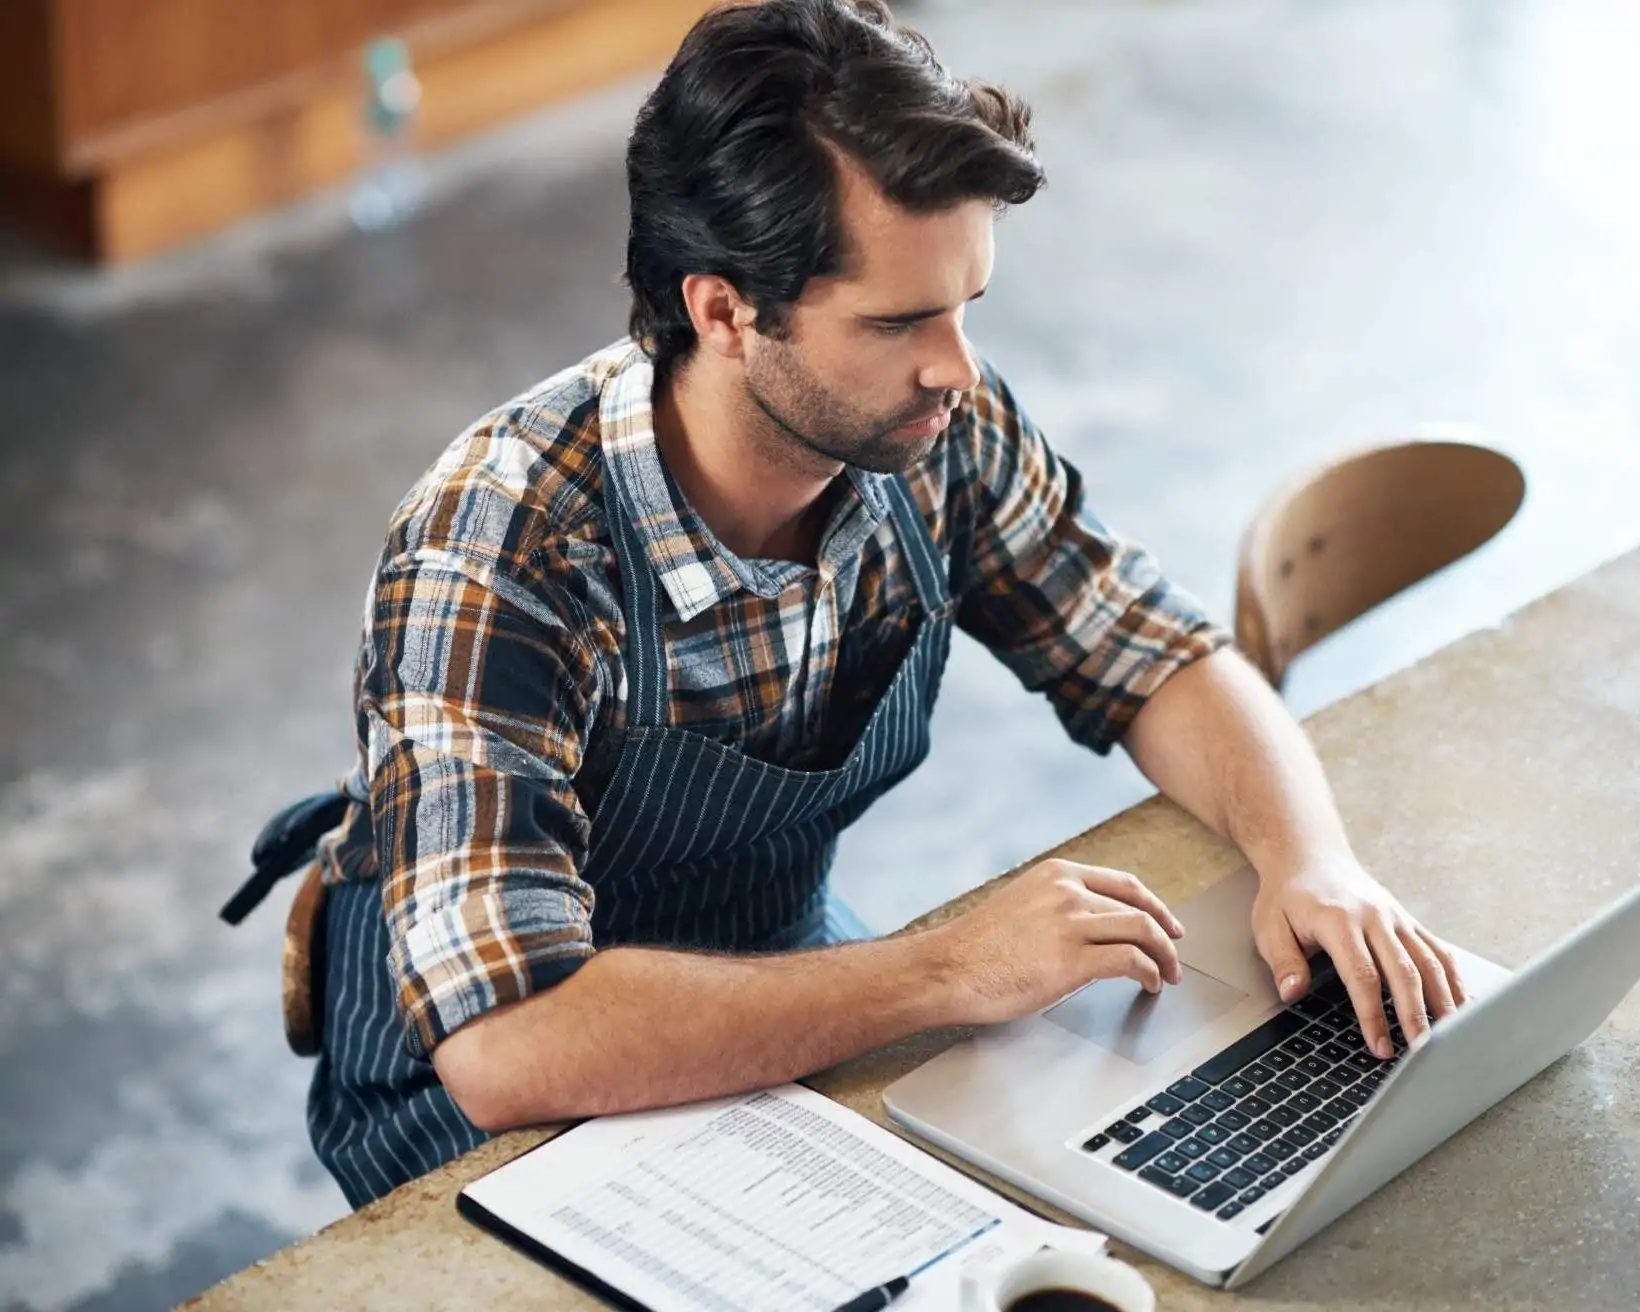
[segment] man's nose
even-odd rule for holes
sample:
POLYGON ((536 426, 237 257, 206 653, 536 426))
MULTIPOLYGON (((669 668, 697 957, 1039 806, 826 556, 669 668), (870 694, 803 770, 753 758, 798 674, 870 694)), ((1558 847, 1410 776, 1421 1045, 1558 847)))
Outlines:
POLYGON ((920 374, 919 383, 926 391, 967 392, 979 383, 979 372, 975 356, 960 326, 952 326, 942 337, 936 355, 925 364, 920 374))

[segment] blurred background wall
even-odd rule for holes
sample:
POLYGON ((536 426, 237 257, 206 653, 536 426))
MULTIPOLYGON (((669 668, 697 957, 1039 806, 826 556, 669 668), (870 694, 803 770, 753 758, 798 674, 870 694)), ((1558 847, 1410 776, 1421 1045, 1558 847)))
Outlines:
MULTIPOLYGON (((74 255, 50 255, 34 236, 0 238, 0 1309, 57 1312, 164 1307, 342 1213, 342 1198, 313 1160, 302 1121, 308 1067, 283 1049, 277 996, 282 890, 238 932, 214 920, 268 811, 334 778, 352 751, 348 678, 361 604, 389 511, 414 479, 473 417, 623 332, 624 138, 639 100, 697 5, 617 0, 566 6, 392 0, 244 5, 191 0, 8 0, 0 6, 0 141, 9 194, 74 255)), ((1295 671, 1290 701, 1311 710, 1507 613, 1640 539, 1640 170, 1639 11, 1627 0, 926 0, 898 5, 956 69, 1005 81, 1033 101, 1050 187, 999 225, 997 277, 969 326, 1059 448, 1086 473, 1093 504, 1227 618, 1240 528, 1276 483, 1344 449, 1431 421, 1467 423, 1523 462, 1531 487, 1518 519, 1484 551, 1323 645, 1295 671)), ((870 924, 885 930, 1126 806, 1146 791, 1128 764, 1082 754, 983 651, 959 642, 936 718, 933 759, 845 839, 836 879, 870 924)), ((1613 679, 1634 679, 1634 653, 1613 653, 1613 679)))

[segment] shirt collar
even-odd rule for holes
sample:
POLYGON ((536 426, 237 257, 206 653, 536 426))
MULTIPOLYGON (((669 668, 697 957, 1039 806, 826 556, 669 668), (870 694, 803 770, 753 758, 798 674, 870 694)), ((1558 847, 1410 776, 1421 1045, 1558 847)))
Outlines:
MULTIPOLYGON (((743 588, 760 597, 774 598, 789 584, 797 567, 777 562, 745 560, 724 547, 688 503, 663 463, 653 427, 654 370, 650 359, 630 341, 601 386, 599 406, 600 437, 606 475, 616 480, 647 556, 680 621, 688 621, 743 588)), ((848 539, 854 552, 888 513, 887 477, 847 466, 864 517, 843 513, 835 517, 821 551, 823 563, 848 539)))

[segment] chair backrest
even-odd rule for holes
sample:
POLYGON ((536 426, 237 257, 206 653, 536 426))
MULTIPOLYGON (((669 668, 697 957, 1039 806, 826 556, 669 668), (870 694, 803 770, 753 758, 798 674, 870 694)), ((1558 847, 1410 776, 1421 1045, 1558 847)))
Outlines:
POLYGON ((1484 544, 1510 521, 1524 498, 1525 478, 1517 463, 1500 452, 1468 442, 1419 440, 1374 448, 1337 460, 1275 495, 1262 507, 1242 538, 1238 563, 1235 627, 1239 647, 1279 690, 1290 662, 1301 652, 1385 600, 1484 544))

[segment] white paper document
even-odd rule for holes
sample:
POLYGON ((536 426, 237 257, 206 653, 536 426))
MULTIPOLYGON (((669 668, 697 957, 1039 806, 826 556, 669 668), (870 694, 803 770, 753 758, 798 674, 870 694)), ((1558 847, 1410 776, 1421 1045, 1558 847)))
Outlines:
POLYGON ((947 1312, 956 1306, 959 1271, 970 1261, 1004 1259, 1049 1245, 1099 1252, 1104 1237, 1044 1222, 866 1119, 809 1090, 795 1086, 675 1109, 603 1118, 583 1124, 470 1185, 462 1192, 492 1216, 655 1312, 831 1312, 856 1294, 901 1275, 912 1275, 911 1288, 894 1305, 896 1312, 947 1312))

